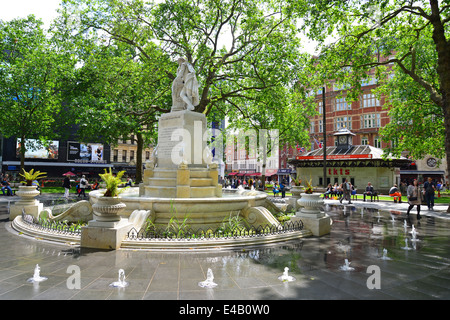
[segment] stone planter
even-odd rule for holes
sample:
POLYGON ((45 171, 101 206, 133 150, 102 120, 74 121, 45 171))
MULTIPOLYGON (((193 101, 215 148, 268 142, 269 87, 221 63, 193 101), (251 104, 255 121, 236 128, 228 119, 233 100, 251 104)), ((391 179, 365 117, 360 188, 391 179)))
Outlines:
POLYGON ((39 195, 40 193, 36 188, 36 186, 25 186, 21 185, 16 193, 21 199, 16 203, 19 203, 25 205, 34 205, 36 200, 35 197, 39 195))
POLYGON ((323 210, 324 200, 320 197, 322 193, 314 193, 310 194, 302 193, 301 198, 297 202, 299 206, 303 206, 301 210, 296 212, 296 216, 292 220, 299 219, 303 222, 305 228, 311 231, 314 236, 321 236, 330 233, 331 229, 331 219, 323 210))
POLYGON ((290 191, 292 195, 290 199, 289 198, 289 203, 296 212, 299 206, 297 202, 301 197, 302 187, 300 186, 292 186, 290 190, 290 191))
POLYGON ((304 215, 309 215, 317 217, 325 216, 324 215, 323 209, 324 201, 321 197, 320 199, 321 193, 314 193, 310 194, 302 193, 300 198, 297 202, 297 204, 303 208, 299 212, 304 215))
POLYGON ((118 197, 99 197, 97 202, 92 206, 94 213, 94 220, 102 222, 113 222, 120 221, 121 218, 119 214, 126 206, 124 203, 122 203, 118 197))
POLYGON ((17 201, 10 207, 10 221, 14 220, 18 215, 21 215, 23 210, 28 214, 33 215, 35 218, 39 218, 39 214, 43 209, 43 204, 38 201, 35 197, 41 193, 36 189, 36 186, 28 186, 20 185, 19 189, 15 194, 21 198, 17 201))

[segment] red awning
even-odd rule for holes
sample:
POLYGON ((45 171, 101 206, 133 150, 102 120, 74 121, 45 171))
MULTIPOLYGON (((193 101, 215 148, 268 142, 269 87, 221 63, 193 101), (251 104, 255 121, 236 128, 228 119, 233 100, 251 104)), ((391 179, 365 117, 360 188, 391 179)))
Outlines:
POLYGON ((227 176, 231 176, 236 175, 239 173, 237 172, 232 172, 227 174, 229 175, 227 176))
POLYGON ((235 176, 237 176, 241 177, 245 175, 245 173, 239 173, 235 176))
POLYGON ((261 176, 261 173, 248 173, 246 174, 244 175, 246 176, 261 176))

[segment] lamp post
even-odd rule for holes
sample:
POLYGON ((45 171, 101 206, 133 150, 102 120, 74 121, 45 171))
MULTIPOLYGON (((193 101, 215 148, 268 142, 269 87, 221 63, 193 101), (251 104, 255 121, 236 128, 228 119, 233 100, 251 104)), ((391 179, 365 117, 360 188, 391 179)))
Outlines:
POLYGON ((322 100, 323 106, 322 110, 323 114, 323 142, 322 146, 323 150, 323 184, 326 189, 327 183, 326 162, 326 152, 327 148, 326 135, 326 107, 325 90, 325 86, 323 86, 322 89, 322 100))

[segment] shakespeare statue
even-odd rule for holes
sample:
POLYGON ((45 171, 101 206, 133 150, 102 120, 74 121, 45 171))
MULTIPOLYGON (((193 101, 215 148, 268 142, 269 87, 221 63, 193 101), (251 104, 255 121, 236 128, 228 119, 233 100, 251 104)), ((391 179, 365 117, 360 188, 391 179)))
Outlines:
POLYGON ((173 103, 171 111, 190 110, 194 110, 194 107, 198 105, 199 103, 198 84, 193 66, 184 59, 179 57, 178 64, 177 74, 172 84, 172 99, 173 103))

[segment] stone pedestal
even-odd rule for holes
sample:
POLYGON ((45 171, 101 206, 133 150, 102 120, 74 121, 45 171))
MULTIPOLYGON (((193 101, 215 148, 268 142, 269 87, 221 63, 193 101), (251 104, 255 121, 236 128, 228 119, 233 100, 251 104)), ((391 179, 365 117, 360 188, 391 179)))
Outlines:
POLYGON ((19 191, 15 192, 21 199, 10 206, 10 220, 12 221, 16 217, 22 214, 22 210, 25 210, 25 213, 33 216, 38 219, 40 212, 43 211, 43 204, 34 198, 41 193, 36 190, 36 186, 19 186, 19 191))
POLYGON ((179 164, 183 161, 190 166, 200 166, 205 165, 203 158, 203 153, 207 144, 204 138, 204 134, 206 130, 206 118, 204 114, 187 110, 183 110, 164 114, 159 118, 158 133, 157 164, 159 168, 170 168, 177 169, 179 164))
POLYGON ((124 240, 127 234, 134 225, 127 220, 122 218, 120 221, 110 222, 102 222, 94 220, 89 221, 88 226, 82 227, 81 234, 81 247, 86 248, 109 249, 119 249, 122 241, 124 240))
POLYGON ((127 206, 121 202, 119 198, 113 197, 99 197, 97 203, 92 206, 94 213, 94 220, 90 220, 87 227, 82 227, 81 234, 81 247, 103 249, 116 249, 120 248, 121 243, 133 226, 128 220, 121 218, 119 213, 127 206))
POLYGON ((331 218, 327 215, 326 214, 323 216, 318 218, 301 215, 297 215, 294 217, 292 217, 292 221, 300 220, 303 222, 304 228, 311 231, 314 236, 320 236, 325 235, 330 233, 331 229, 331 218))

